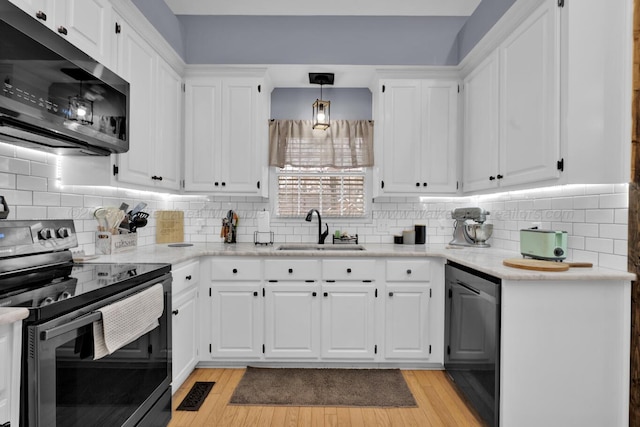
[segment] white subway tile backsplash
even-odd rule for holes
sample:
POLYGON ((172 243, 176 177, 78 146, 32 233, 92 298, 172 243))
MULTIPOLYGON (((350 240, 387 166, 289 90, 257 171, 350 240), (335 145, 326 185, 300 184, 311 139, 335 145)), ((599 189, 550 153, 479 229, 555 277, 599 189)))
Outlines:
POLYGON ((16 208, 15 219, 47 219, 47 207, 23 206, 19 206, 16 208))
POLYGON ((627 256, 628 252, 628 241, 626 240, 615 240, 614 243, 614 254, 623 256, 627 256))
POLYGON ((57 178, 57 165, 53 164, 49 164, 33 162, 31 164, 31 175, 41 177, 47 178, 52 180, 57 178))
POLYGON ((586 214, 585 221, 595 223, 614 223, 614 209, 600 209, 598 210, 586 210, 586 214))
POLYGON ((616 209, 614 213, 614 222, 620 224, 628 224, 628 209, 616 209))
POLYGON ((589 251, 597 252, 602 253, 613 253, 613 249, 614 245, 613 239, 596 238, 588 237, 585 240, 585 249, 589 251))
POLYGON ((605 194, 599 196, 599 208, 628 208, 628 193, 616 193, 614 194, 605 194))
POLYGON ((0 189, 15 189, 16 187, 16 175, 7 173, 0 173, 0 189))
POLYGON ((46 178, 29 176, 23 175, 16 175, 16 187, 18 190, 35 191, 47 191, 48 187, 47 180, 46 178))
POLYGON ((0 171, 3 172, 16 174, 29 175, 30 173, 30 165, 29 161, 12 157, 0 157, 0 171))
POLYGON ((597 209, 599 206, 599 198, 592 196, 580 196, 574 198, 574 209, 597 209))
POLYGON ((61 206, 61 199, 60 194, 56 193, 40 192, 33 192, 33 204, 41 206, 61 206))
POLYGON ((600 224, 600 237, 606 238, 621 239, 627 239, 627 226, 619 224, 600 224))
POLYGON ((598 224, 585 223, 585 224, 579 223, 581 224, 574 224, 573 229, 573 234, 580 236, 591 237, 599 237, 599 228, 598 224))
POLYGON ((600 253, 598 265, 601 267, 608 268, 616 270, 621 270, 628 271, 627 256, 616 255, 608 253, 600 253))

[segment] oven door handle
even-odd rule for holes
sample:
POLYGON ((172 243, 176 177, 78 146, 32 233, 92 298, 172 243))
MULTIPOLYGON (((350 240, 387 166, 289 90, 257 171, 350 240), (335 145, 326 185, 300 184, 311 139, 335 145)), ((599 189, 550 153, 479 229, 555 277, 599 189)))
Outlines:
POLYGON ((90 324, 96 321, 101 319, 102 315, 100 311, 95 311, 79 317, 69 322, 64 324, 41 332, 40 337, 41 341, 46 341, 69 332, 90 324))

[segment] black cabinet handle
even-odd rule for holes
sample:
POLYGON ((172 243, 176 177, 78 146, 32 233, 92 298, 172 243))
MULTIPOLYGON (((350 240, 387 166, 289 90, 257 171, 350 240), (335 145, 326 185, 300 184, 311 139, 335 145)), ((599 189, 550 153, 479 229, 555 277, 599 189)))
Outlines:
POLYGON ((424 187, 427 187, 428 185, 427 181, 426 183, 425 181, 423 184, 424 187))
POLYGON ((164 179, 160 176, 155 176, 155 175, 151 177, 152 180, 156 180, 161 181, 164 179))
POLYGON ((326 292, 324 292, 323 295, 324 297, 328 297, 328 293, 326 292))
POLYGON ((489 179, 491 181, 495 180, 496 179, 495 176, 490 176, 489 179))
POLYGON ((312 296, 315 297, 317 296, 317 292, 312 292, 312 296))
POLYGON ((416 182, 416 187, 419 187, 420 185, 420 183, 418 182, 416 182))
POLYGON ((178 315, 179 311, 180 310, 175 309, 177 310, 173 310, 172 313, 174 315, 178 315))
POLYGON ((237 274, 238 272, 238 271, 235 267, 232 271, 233 274, 237 274))
POLYGON ((120 34, 121 32, 121 26, 120 24, 116 22, 115 25, 115 32, 116 34, 120 34))
POLYGON ((214 186, 219 186, 219 183, 218 182, 214 182, 214 186))
POLYGON ((288 271, 289 274, 292 274, 293 273, 293 269, 291 268, 289 268, 288 271))
POLYGON ((346 272, 347 270, 347 273, 351 273, 352 271, 352 269, 351 268, 347 268, 346 272))
POLYGON ((393 292, 389 292, 389 297, 393 297, 394 293, 393 295, 393 292))
POLYGON ((192 278, 192 276, 190 275, 188 275, 184 278, 187 280, 191 280, 192 278))
POLYGON ((47 15, 43 11, 39 11, 36 13, 36 17, 41 20, 46 21, 47 19, 47 15))
POLYGON ((408 275, 412 274, 412 270, 410 269, 408 269, 407 272, 408 275))
POLYGON ((57 31, 61 34, 63 35, 67 35, 68 33, 67 29, 63 26, 59 26, 57 31))
POLYGON ((499 174, 495 177, 498 179, 502 179, 503 177, 503 175, 499 174))
POLYGON ((221 184, 223 187, 226 186, 226 182, 222 182, 222 184, 221 184))
POLYGON ((258 296, 258 292, 256 291, 254 291, 253 294, 253 296, 258 296))

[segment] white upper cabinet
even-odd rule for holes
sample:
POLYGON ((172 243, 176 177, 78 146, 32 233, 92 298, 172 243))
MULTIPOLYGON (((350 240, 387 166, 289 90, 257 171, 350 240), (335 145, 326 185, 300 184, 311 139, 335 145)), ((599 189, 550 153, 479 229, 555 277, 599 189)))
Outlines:
POLYGON ((511 33, 492 54, 464 78, 464 98, 463 191, 467 192, 555 180, 559 177, 560 146, 559 121, 559 44, 558 37, 559 13, 555 2, 547 1, 511 33))
POLYGON ((61 36, 65 38, 96 60, 111 67, 110 49, 112 38, 114 34, 111 30, 111 3, 107 0, 10 0, 15 4, 61 36))
POLYGON ((457 109, 457 81, 430 79, 387 79, 381 81, 379 128, 382 136, 382 156, 377 156, 377 162, 381 164, 382 174, 379 195, 402 194, 455 193, 457 185, 456 179, 457 109))
POLYGON ((260 77, 219 77, 210 75, 186 78, 185 131, 185 189, 189 191, 210 192, 224 194, 251 195, 265 195, 267 184, 263 177, 267 162, 267 137, 266 102, 268 97, 264 88, 264 79, 260 77))
POLYGON ((177 74, 138 33, 123 22, 118 37, 118 73, 130 83, 129 152, 118 155, 118 181, 147 186, 162 189, 179 189, 180 171, 181 99, 182 101, 181 80, 177 74))

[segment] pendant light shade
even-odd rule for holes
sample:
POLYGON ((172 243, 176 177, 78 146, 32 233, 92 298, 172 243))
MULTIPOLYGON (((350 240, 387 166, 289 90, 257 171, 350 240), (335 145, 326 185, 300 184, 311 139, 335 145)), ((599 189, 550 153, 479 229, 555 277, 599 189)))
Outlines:
POLYGON ((313 129, 325 130, 330 127, 330 101, 322 100, 322 85, 327 84, 332 85, 334 81, 334 73, 309 73, 310 84, 320 84, 320 98, 315 101, 312 106, 312 115, 313 129))

